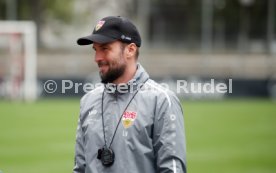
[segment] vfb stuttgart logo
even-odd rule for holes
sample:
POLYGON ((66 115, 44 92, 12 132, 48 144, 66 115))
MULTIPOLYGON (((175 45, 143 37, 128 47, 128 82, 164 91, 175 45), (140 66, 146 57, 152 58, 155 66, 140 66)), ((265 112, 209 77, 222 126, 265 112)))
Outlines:
POLYGON ((97 31, 104 25, 105 21, 102 21, 102 20, 98 22, 95 28, 96 32, 97 31))
POLYGON ((123 115, 122 120, 124 128, 128 128, 133 125, 134 122, 137 116, 137 112, 131 111, 125 111, 123 115))

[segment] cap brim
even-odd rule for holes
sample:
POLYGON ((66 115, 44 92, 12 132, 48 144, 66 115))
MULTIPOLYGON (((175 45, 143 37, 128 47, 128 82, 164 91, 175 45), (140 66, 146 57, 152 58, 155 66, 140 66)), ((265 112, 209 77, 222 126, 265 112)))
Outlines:
POLYGON ((95 43, 93 42, 102 44, 112 42, 116 40, 117 39, 113 38, 97 34, 93 34, 85 37, 82 37, 77 40, 77 44, 80 45, 89 45, 95 43))

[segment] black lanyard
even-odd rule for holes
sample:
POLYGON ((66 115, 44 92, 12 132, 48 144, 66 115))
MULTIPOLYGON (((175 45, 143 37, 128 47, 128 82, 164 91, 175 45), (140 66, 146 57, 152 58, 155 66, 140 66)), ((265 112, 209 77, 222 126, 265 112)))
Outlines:
POLYGON ((101 160, 102 164, 107 167, 112 165, 114 163, 115 159, 115 154, 111 148, 110 148, 112 144, 117 131, 118 127, 120 123, 124 113, 134 98, 138 92, 143 86, 147 81, 149 79, 146 79, 145 82, 143 82, 140 88, 138 87, 136 91, 126 106, 118 122, 110 143, 109 147, 107 147, 105 133, 105 129, 103 111, 103 107, 104 95, 105 89, 103 90, 102 97, 102 105, 101 109, 102 113, 102 123, 103 129, 104 141, 105 143, 103 148, 98 149, 98 152, 97 159, 101 160))

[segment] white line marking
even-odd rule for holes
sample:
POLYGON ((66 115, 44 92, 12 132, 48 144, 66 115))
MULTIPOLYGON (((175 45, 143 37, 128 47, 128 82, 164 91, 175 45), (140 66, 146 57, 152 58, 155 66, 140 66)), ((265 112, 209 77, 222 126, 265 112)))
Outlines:
POLYGON ((173 172, 176 173, 176 163, 174 159, 173 160, 173 172))

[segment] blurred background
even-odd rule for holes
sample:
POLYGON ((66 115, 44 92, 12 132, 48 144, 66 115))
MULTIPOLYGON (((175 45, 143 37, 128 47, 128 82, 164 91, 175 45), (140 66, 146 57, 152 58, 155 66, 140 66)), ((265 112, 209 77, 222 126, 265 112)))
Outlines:
MULTIPOLYGON (((140 61, 154 79, 171 83, 177 79, 183 79, 191 81, 203 81, 213 78, 221 80, 233 79, 234 91, 230 96, 269 97, 274 98, 276 94, 276 55, 275 26, 276 16, 274 0, 179 0, 165 1, 153 0, 149 1, 143 0, 122 0, 114 1, 86 0, 82 1, 72 0, 49 1, 39 0, 0 0, 0 16, 3 22, 33 21, 35 26, 35 31, 31 31, 34 35, 30 42, 25 44, 25 35, 22 29, 24 24, 19 24, 7 27, 8 24, 2 24, 0 32, 0 49, 1 53, 0 66, 0 74, 1 88, 0 97, 19 97, 15 94, 23 96, 26 91, 20 86, 24 86, 24 78, 30 78, 30 80, 37 80, 37 89, 35 96, 57 96, 64 95, 59 91, 49 94, 44 91, 42 84, 49 79, 54 79, 59 86, 62 79, 70 79, 74 81, 86 81, 97 80, 98 75, 97 68, 93 60, 93 55, 90 46, 79 47, 76 43, 77 38, 90 34, 98 20, 109 15, 117 15, 126 16, 134 21, 141 32, 143 44, 141 50, 140 61), (34 50, 29 51, 24 46, 33 44, 34 50), (26 53, 33 52, 35 57, 25 58, 26 53), (30 63, 26 63, 29 59, 30 63), (28 77, 26 73, 30 73, 28 77)), ((82 96, 84 92, 74 93, 73 89, 67 91, 66 96, 82 96)), ((199 98, 207 96, 184 95, 184 98, 199 98)), ((215 97, 214 94, 207 97, 215 97)))
POLYGON ((118 15, 128 17, 137 25, 142 37, 139 60, 153 79, 159 82, 166 83, 174 89, 177 80, 200 83, 210 82, 210 79, 228 84, 232 78, 232 93, 177 93, 183 104, 186 125, 188 169, 191 173, 209 172, 258 172, 267 173, 276 171, 276 124, 276 39, 276 0, 108 0, 0 0, 0 173, 32 172, 36 173, 49 172, 71 172, 73 165, 75 132, 79 108, 79 99, 86 93, 80 86, 77 93, 74 87, 63 93, 61 88, 62 80, 70 80, 76 83, 99 83, 98 69, 94 61, 91 46, 77 46, 76 40, 91 33, 98 20, 109 15, 118 15), (45 91, 45 83, 49 79, 57 84, 56 90, 50 93, 45 91))

